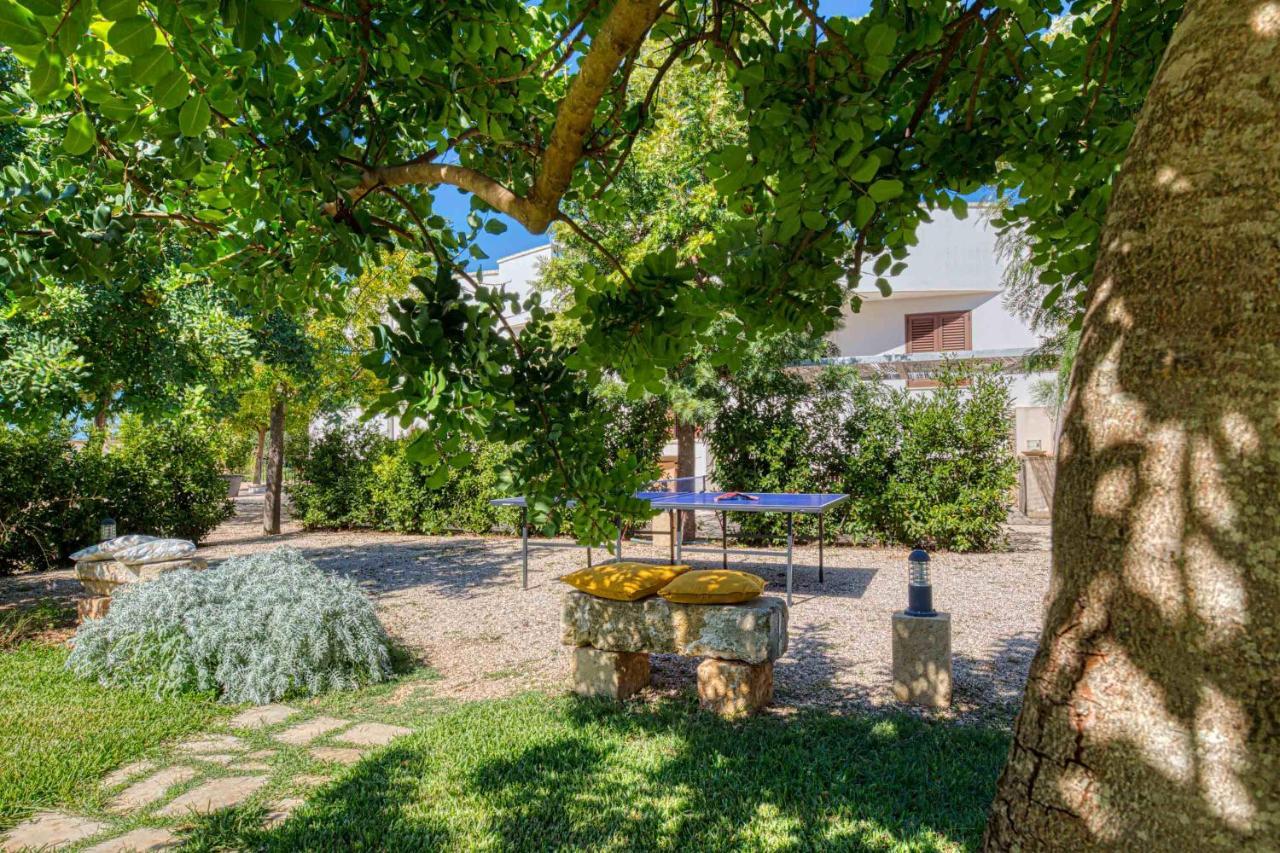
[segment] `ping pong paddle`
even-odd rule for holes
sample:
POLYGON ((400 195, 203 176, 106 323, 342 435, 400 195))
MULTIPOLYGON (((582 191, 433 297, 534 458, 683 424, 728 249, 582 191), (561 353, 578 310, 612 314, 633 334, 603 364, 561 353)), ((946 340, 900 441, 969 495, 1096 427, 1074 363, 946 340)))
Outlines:
POLYGON ((714 500, 716 501, 729 500, 737 500, 742 499, 754 501, 759 500, 756 496, 744 493, 733 491, 718 495, 714 500))

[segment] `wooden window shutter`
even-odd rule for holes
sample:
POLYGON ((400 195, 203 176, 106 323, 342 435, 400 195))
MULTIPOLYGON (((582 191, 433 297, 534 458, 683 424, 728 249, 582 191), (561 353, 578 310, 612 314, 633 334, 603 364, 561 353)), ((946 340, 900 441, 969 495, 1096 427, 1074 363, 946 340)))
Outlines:
POLYGON ((938 351, 939 347, 937 320, 936 314, 906 315, 906 350, 908 354, 938 351))
POLYGON ((937 315, 939 350, 945 352, 965 351, 971 349, 969 338, 969 312, 937 315))

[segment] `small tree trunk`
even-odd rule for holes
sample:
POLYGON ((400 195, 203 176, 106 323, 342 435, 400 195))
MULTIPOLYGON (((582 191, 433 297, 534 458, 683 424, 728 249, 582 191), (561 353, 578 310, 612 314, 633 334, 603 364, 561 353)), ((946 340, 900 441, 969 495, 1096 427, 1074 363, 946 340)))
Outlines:
POLYGON ((265 533, 273 535, 281 532, 282 477, 284 446, 285 403, 282 398, 273 402, 270 414, 270 441, 266 475, 266 484, 263 509, 263 528, 265 533))
MULTIPOLYGON (((696 428, 694 424, 686 423, 677 416, 674 421, 676 442, 676 478, 696 476, 696 448, 695 444, 696 428)), ((679 522, 683 540, 690 541, 696 538, 696 522, 694 512, 681 510, 679 522)))
POLYGON ((94 429, 101 437, 100 451, 105 454, 107 451, 107 435, 108 417, 111 400, 110 394, 105 394, 98 400, 94 416, 94 429))
POLYGON ((1068 402, 1061 443, 1053 519, 1053 574, 1046 622, 984 842, 993 850, 1097 849, 1222 850, 1275 849, 1280 832, 1280 527, 1275 491, 1280 481, 1280 282, 1280 5, 1258 0, 1190 0, 1149 93, 1116 187, 1104 230, 1068 402))
POLYGON ((264 452, 266 429, 262 428, 257 428, 257 440, 255 458, 254 478, 253 481, 254 485, 260 485, 262 481, 264 466, 264 452))

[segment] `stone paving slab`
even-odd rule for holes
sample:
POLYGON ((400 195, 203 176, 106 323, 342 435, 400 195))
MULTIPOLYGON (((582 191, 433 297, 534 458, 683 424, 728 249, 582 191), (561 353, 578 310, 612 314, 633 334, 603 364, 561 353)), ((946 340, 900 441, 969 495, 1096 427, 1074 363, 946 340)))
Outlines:
POLYGON ((163 817, 180 817, 191 813, 206 814, 240 804, 268 782, 268 776, 233 776, 208 781, 181 795, 156 813, 163 817))
POLYGON ((272 769, 270 765, 263 762, 249 761, 235 764, 228 769, 238 773, 251 773, 268 772, 272 769))
POLYGON ((296 725, 277 734, 275 738, 280 742, 296 746, 304 745, 324 735, 350 725, 350 720, 321 716, 296 725))
POLYGON ((277 754, 275 749, 261 749, 246 754, 242 758, 253 761, 261 761, 273 758, 277 754))
POLYGON ((299 713, 298 709, 286 705, 273 703, 247 709, 230 720, 230 727, 238 729, 266 728, 278 724, 299 713))
POLYGON ((413 730, 406 727, 390 725, 379 723, 360 723, 335 738, 338 741, 359 746, 384 746, 396 738, 411 734, 413 730))
POLYGON ((217 753, 205 754, 196 754, 192 756, 195 760, 226 766, 236 760, 236 756, 224 753, 217 753))
POLYGON ((245 743, 239 738, 231 735, 221 734, 207 734, 185 740, 178 745, 179 751, 190 753, 220 753, 230 751, 237 751, 245 748, 245 743))
POLYGON ((320 774, 300 774, 290 779, 297 785, 306 788, 314 788, 326 784, 330 781, 330 777, 320 774))
POLYGON ((305 803, 304 798, 292 797, 280 801, 269 807, 268 812, 264 820, 264 828, 272 829, 278 826, 288 819, 292 812, 305 803))
POLYGON ((309 750, 311 756, 320 762, 330 762, 348 765, 358 762, 364 754, 361 750, 352 748, 328 747, 316 747, 309 750))
POLYGON ((102 832, 108 825, 104 823, 84 817, 55 812, 42 812, 13 828, 4 838, 0 850, 13 851, 51 849, 66 846, 102 832))
POLYGON ((157 801, 173 786, 191 780, 199 774, 195 768, 179 765, 163 769, 133 784, 112 799, 108 806, 109 811, 120 813, 131 811, 147 806, 157 801))
POLYGON ((175 833, 168 829, 155 827, 142 827, 91 847, 81 853, 151 853, 151 851, 164 851, 176 848, 180 842, 175 833))
POLYGON ((137 776, 154 769, 157 765, 153 760, 143 759, 123 766, 104 777, 101 784, 106 788, 113 788, 119 786, 137 776))

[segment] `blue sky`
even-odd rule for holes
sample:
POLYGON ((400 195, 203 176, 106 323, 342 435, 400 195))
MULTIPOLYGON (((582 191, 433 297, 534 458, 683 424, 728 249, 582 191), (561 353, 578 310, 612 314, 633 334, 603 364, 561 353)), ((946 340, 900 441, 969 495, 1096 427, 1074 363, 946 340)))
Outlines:
MULTIPOLYGON (((493 268, 495 259, 544 244, 549 240, 548 234, 530 235, 521 225, 506 217, 498 217, 507 223, 507 231, 500 235, 493 235, 482 232, 477 241, 480 246, 489 256, 488 260, 480 262, 480 267, 493 268)), ((470 196, 450 187, 440 187, 435 192, 435 210, 455 223, 460 230, 465 227, 465 219, 470 211, 470 196)), ((871 0, 820 0, 819 9, 825 15, 859 17, 868 11, 871 0)))

